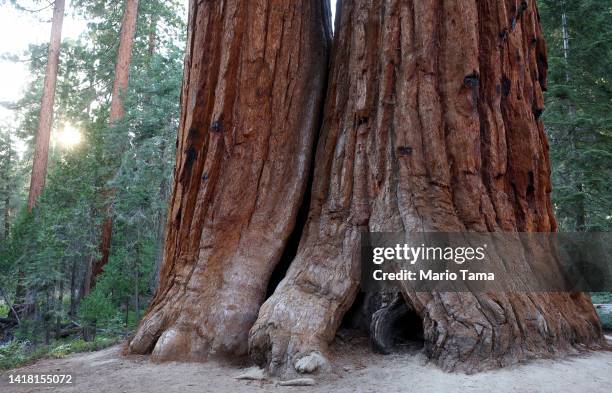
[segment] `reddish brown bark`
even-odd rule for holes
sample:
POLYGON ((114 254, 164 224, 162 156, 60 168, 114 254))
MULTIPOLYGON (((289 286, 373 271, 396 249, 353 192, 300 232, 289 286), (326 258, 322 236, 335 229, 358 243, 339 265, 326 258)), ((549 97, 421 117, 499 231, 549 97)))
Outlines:
MULTIPOLYGON (((87 292, 88 294, 95 285, 97 278, 103 271, 104 266, 108 263, 111 241, 113 222, 112 218, 106 218, 103 222, 101 229, 101 237, 98 249, 100 256, 101 257, 93 262, 91 268, 91 272, 88 277, 89 281, 87 288, 87 292)), ((106 214, 111 214, 111 210, 107 210, 106 214)))
MULTIPOLYGON (((555 231, 557 226, 552 212, 548 145, 539 116, 543 108, 542 90, 546 87, 546 52, 535 2, 489 0, 461 2, 454 0, 395 1, 356 0, 343 2, 335 43, 323 128, 319 141, 309 220, 297 256, 285 278, 272 297, 264 303, 250 335, 250 351, 255 361, 275 373, 311 372, 324 367, 326 349, 356 294, 359 277, 359 232, 555 231)), ((575 345, 597 346, 602 340, 601 325, 587 295, 578 293, 415 293, 405 286, 404 299, 423 321, 426 354, 445 370, 474 371, 507 365, 529 358, 549 356, 574 350, 575 345)))
POLYGON ((123 101, 128 87, 129 77, 129 70, 131 62, 132 52, 138 12, 138 0, 126 0, 120 36, 119 46, 115 68, 115 78, 112 93, 109 121, 112 124, 124 117, 124 108, 123 101))
MULTIPOLYGON (((326 350, 356 293, 359 282, 360 232, 553 231, 557 229, 551 206, 548 147, 540 119, 547 69, 545 48, 534 2, 429 0, 410 2, 398 0, 345 0, 339 13, 324 118, 316 153, 310 212, 297 254, 285 278, 260 308, 270 275, 287 242, 304 190, 325 75, 326 41, 321 1, 261 1, 191 2, 189 37, 175 175, 159 289, 129 348, 137 354, 152 351, 156 360, 202 360, 213 354, 244 355, 247 345, 254 360, 276 374, 311 372, 326 368, 326 350)), ((423 322, 426 353, 444 369, 472 371, 511 364, 521 360, 567 352, 580 345, 596 347, 602 340, 601 325, 587 296, 579 293, 415 293, 405 286, 402 297, 423 322)))
POLYGON ((65 0, 55 0, 54 4, 51 33, 41 104, 33 161, 32 172, 29 191, 28 202, 28 209, 31 211, 44 188, 48 162, 48 155, 50 135, 53 122, 53 109, 59 61, 62 28, 65 4, 65 0))
MULTIPOLYGON (((120 36, 119 46, 115 68, 115 78, 112 92, 109 118, 109 122, 111 126, 124 117, 124 108, 123 101, 128 87, 129 79, 129 72, 131 61, 134 38, 136 27, 138 11, 138 0, 126 0, 120 36)), ((93 288, 99 274, 103 273, 103 268, 108 262, 112 238, 113 221, 112 216, 112 205, 107 205, 105 213, 106 217, 103 222, 101 230, 101 236, 99 248, 100 258, 93 263, 90 281, 90 288, 93 288)), ((115 192, 111 190, 105 190, 105 199, 110 199, 115 192)))
POLYGON ((144 353, 152 350, 155 359, 203 360, 212 355, 244 356, 247 352, 247 335, 265 295, 267 283, 293 228, 306 185, 325 86, 329 31, 325 22, 329 14, 321 0, 286 1, 282 0, 236 0, 224 2, 191 2, 187 50, 182 98, 182 116, 178 137, 174 187, 169 209, 165 249, 158 290, 129 347, 132 352, 144 353))

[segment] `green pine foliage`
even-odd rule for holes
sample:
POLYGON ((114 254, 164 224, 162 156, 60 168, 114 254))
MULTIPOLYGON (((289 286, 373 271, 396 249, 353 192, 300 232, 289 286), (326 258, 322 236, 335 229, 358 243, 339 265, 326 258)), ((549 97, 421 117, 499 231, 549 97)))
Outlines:
POLYGON ((95 339, 96 332, 122 334, 134 326, 155 289, 155 271, 160 259, 164 224, 172 173, 182 77, 185 26, 182 6, 176 1, 147 1, 140 4, 129 86, 125 99, 126 117, 111 127, 107 124, 123 1, 79 0, 71 2, 75 12, 91 20, 87 29, 78 40, 63 40, 62 45, 46 188, 31 214, 25 207, 34 138, 37 127, 46 56, 46 45, 31 46, 27 54, 16 57, 28 59, 32 80, 22 99, 13 105, 18 119, 16 130, 11 130, 13 137, 26 141, 28 148, 20 161, 15 153, 14 160, 7 163, 9 127, 0 127, 0 212, 3 212, 5 182, 9 190, 12 215, 10 237, 0 242, 0 285, 11 304, 22 301, 18 287, 27 288, 26 298, 34 300, 36 312, 21 324, 14 334, 20 341, 40 345, 59 345, 57 340, 76 327, 89 339, 95 339), (110 259, 87 297, 85 285, 90 264, 98 258, 101 223, 105 216, 109 188, 116 191, 110 196, 114 223, 110 259), (80 130, 82 142, 71 148, 64 147, 52 136, 67 125, 80 130))
POLYGON ((612 81, 612 9, 608 1, 594 0, 542 0, 538 3, 548 47, 549 60, 548 91, 546 95, 546 108, 543 116, 550 143, 553 175, 553 200, 561 231, 610 231, 612 224, 612 81), (566 21, 567 46, 564 50, 563 15, 566 21))

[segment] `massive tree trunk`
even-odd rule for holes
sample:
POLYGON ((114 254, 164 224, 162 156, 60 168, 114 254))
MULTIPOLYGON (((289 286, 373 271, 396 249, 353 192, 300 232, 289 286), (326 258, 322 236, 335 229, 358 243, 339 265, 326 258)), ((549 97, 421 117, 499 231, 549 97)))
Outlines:
MULTIPOLYGON (((296 256, 274 294, 262 305, 248 336, 249 352, 255 361, 277 375, 325 369, 326 350, 357 293, 360 276, 360 232, 556 231, 551 202, 548 147, 540 117, 546 80, 546 51, 534 2, 488 0, 461 2, 454 0, 344 0, 339 11, 324 116, 316 153, 309 215, 296 256)), ((202 360, 212 353, 244 354, 247 331, 255 319, 271 271, 283 249, 303 192, 319 94, 325 73, 319 2, 312 0, 298 6, 272 1, 228 3, 222 11, 215 2, 192 7, 177 166, 160 287, 129 348, 136 353, 152 351, 156 359, 202 360), (294 72, 265 65, 275 61, 294 70, 297 65, 293 51, 298 51, 303 67, 294 72), (284 16, 285 12, 300 19, 309 34, 295 35, 295 20, 284 16), (284 127, 272 141, 269 133, 281 118, 284 127)), ((402 297, 423 323, 426 354, 445 370, 475 371, 569 351, 578 345, 597 346, 602 338, 600 323, 587 295, 560 293, 416 293, 406 286, 402 297)))
MULTIPOLYGON (((276 373, 311 372, 325 365, 325 350, 357 293, 359 274, 359 232, 470 231, 556 231, 556 224, 552 211, 548 147, 540 117, 542 110, 547 68, 545 48, 535 2, 489 0, 461 2, 454 0, 398 1, 356 0, 343 2, 340 12, 323 127, 318 147, 309 220, 297 255, 286 277, 272 297, 265 302, 250 335, 250 351, 255 361, 276 373)), ((404 299, 423 321, 426 354, 445 370, 476 371, 572 350, 575 345, 598 345, 602 338, 599 320, 587 295, 578 293, 416 293, 405 287, 404 299)))
POLYGON ((31 212, 44 187, 47 170, 50 134, 53 121, 53 109, 58 69, 61 39, 61 34, 64 14, 65 0, 55 0, 54 4, 51 33, 48 54, 39 119, 33 162, 28 201, 28 208, 31 212))
POLYGON ((286 1, 282 0, 236 0, 223 2, 191 1, 188 40, 182 96, 182 116, 178 135, 173 194, 169 207, 164 256, 157 293, 128 348, 135 353, 152 352, 156 360, 203 360, 210 356, 239 356, 247 354, 247 336, 266 294, 267 283, 291 233, 305 192, 324 94, 330 30, 328 6, 321 0, 286 1))
MULTIPOLYGON (((138 0, 126 0, 120 35, 119 44, 115 69, 115 77, 112 92, 109 118, 109 122, 111 126, 123 118, 124 114, 124 107, 123 103, 128 86, 133 44, 135 35, 138 11, 138 0)), ((110 200, 115 191, 111 190, 104 190, 104 196, 107 200, 106 215, 101 228, 101 235, 99 247, 100 257, 92 266, 89 287, 93 288, 97 278, 102 272, 104 267, 108 262, 112 238, 113 223, 112 214, 112 205, 110 200)))

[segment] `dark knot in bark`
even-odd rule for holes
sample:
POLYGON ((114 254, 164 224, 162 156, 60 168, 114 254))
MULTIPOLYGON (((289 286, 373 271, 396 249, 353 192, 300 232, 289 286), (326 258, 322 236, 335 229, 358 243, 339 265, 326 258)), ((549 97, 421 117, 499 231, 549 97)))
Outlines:
POLYGON ((212 123, 211 128, 212 131, 217 133, 222 132, 222 124, 220 120, 217 120, 212 123))
POLYGON ((408 146, 399 146, 397 150, 399 155, 402 156, 407 156, 411 155, 413 150, 412 147, 408 146))

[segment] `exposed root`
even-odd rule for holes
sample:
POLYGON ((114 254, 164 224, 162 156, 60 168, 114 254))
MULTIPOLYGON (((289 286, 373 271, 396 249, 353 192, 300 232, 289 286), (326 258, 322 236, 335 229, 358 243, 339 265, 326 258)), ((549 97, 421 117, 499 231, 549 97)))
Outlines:
POLYGON ((352 303, 356 295, 359 269, 358 249, 358 234, 356 230, 347 230, 342 249, 332 241, 314 248, 304 247, 292 265, 287 276, 281 283, 274 293, 261 307, 257 321, 251 330, 249 340, 249 353, 257 364, 268 369, 271 374, 289 377, 299 373, 311 373, 329 370, 329 364, 326 358, 327 345, 332 341, 345 313, 352 303))
POLYGON ((566 354, 574 354, 587 349, 600 349, 604 345, 597 315, 591 312, 592 306, 584 301, 587 297, 583 294, 555 293, 543 293, 537 294, 521 293, 474 294, 468 293, 408 293, 409 302, 420 308, 425 332, 425 350, 429 358, 445 371, 457 371, 471 373, 508 366, 532 359, 557 357, 566 354))

